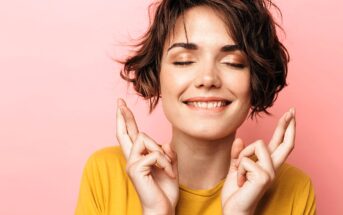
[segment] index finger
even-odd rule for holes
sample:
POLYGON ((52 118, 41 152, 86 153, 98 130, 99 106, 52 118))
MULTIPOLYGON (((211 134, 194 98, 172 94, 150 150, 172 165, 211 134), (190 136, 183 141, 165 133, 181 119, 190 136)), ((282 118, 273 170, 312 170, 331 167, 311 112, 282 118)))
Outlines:
POLYGON ((123 99, 119 98, 118 100, 118 104, 123 112, 124 119, 125 121, 128 134, 132 141, 133 142, 135 141, 139 132, 138 127, 133 114, 126 104, 126 103, 123 99))
POLYGON ((272 152, 271 156, 273 160, 274 164, 274 166, 276 169, 281 166, 281 165, 287 158, 293 149, 295 144, 296 122, 295 115, 295 111, 296 110, 292 109, 292 118, 285 132, 284 139, 283 137, 283 142, 276 148, 274 152, 272 152))
POLYGON ((121 147, 126 159, 128 159, 133 145, 131 139, 128 134, 126 125, 125 120, 123 116, 120 108, 118 104, 117 106, 116 119, 116 136, 119 143, 121 147))
POLYGON ((270 141, 268 145, 268 150, 269 148, 270 153, 274 152, 276 149, 282 142, 284 138, 285 133, 292 117, 292 109, 291 109, 285 113, 279 120, 276 128, 270 141))

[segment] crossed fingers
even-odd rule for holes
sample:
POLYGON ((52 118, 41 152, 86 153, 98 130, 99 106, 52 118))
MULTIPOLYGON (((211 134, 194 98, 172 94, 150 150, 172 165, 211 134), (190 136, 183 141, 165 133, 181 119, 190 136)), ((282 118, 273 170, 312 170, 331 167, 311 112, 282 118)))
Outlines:
POLYGON ((281 117, 279 121, 272 137, 268 146, 261 140, 256 141, 246 147, 239 153, 238 158, 237 164, 238 170, 237 182, 239 186, 243 185, 246 179, 246 173, 249 171, 259 172, 261 175, 265 174, 265 177, 260 177, 265 179, 271 181, 275 178, 275 172, 285 161, 293 149, 295 142, 295 128, 296 124, 295 119, 295 111, 293 107, 281 117), (255 162, 248 157, 257 156, 257 165, 255 165, 255 162))
POLYGON ((154 152, 153 155, 148 155, 150 156, 158 158, 155 165, 160 168, 165 164, 164 159, 160 159, 160 153, 170 162, 170 157, 175 157, 175 155, 170 148, 169 144, 164 144, 162 145, 154 141, 154 140, 144 133, 139 131, 135 118, 131 110, 127 106, 123 99, 119 98, 117 102, 118 106, 116 115, 117 117, 117 122, 116 136, 120 144, 123 151, 125 157, 127 161, 130 161, 130 163, 133 163, 141 158, 150 152, 154 152), (167 152, 168 156, 165 156, 167 152))
POLYGON ((132 113, 125 103, 122 99, 118 99, 117 104, 118 102, 118 106, 116 115, 117 119, 116 124, 116 136, 121 146, 126 159, 128 159, 133 145, 133 143, 136 139, 139 132, 136 122, 132 113))

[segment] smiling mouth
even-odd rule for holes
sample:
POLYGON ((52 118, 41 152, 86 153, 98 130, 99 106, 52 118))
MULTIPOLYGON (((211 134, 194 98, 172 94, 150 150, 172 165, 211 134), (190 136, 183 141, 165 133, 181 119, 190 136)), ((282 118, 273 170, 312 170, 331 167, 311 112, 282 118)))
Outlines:
POLYGON ((183 101, 183 103, 187 105, 189 107, 193 109, 202 110, 208 110, 219 111, 225 109, 230 103, 231 105, 231 101, 225 100, 221 101, 211 101, 205 102, 201 101, 183 101))

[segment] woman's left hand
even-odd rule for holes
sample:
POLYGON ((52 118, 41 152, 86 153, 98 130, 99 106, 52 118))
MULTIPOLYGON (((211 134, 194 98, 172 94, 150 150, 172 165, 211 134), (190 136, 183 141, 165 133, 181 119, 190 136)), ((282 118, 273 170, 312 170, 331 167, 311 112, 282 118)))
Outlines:
POLYGON ((244 148, 244 145, 241 139, 237 139, 233 142, 231 150, 231 159, 229 171, 221 193, 221 201, 223 214, 253 214, 259 201, 265 192, 274 180, 276 171, 284 162, 293 149, 295 140, 295 129, 296 125, 295 118, 295 111, 293 107, 281 117, 276 128, 272 138, 268 146, 261 140, 255 142, 244 148), (256 155, 257 162, 250 158, 256 155))

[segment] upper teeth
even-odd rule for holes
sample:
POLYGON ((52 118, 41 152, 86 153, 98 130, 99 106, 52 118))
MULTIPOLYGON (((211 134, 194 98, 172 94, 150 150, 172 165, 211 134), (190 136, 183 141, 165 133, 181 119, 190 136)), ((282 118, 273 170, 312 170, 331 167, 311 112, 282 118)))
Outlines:
POLYGON ((187 102, 187 104, 195 106, 201 108, 207 108, 207 109, 219 107, 227 105, 225 101, 219 101, 217 102, 187 102))

